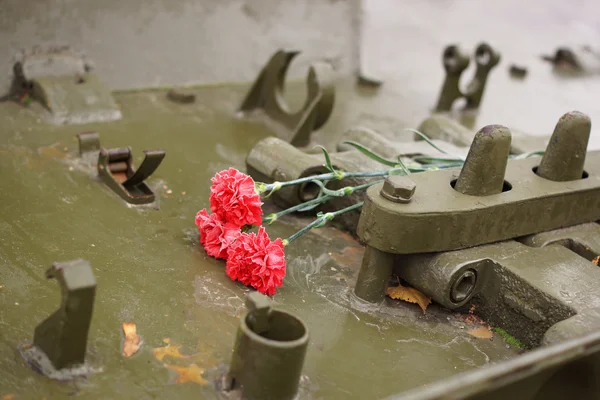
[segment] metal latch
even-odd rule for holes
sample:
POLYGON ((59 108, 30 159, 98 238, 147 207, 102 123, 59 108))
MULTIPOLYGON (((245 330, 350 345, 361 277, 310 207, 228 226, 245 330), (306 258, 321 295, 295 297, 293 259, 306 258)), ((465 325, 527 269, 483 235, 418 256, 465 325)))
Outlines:
POLYGON ((131 147, 107 149, 101 147, 98 132, 87 132, 78 134, 80 156, 89 164, 93 164, 95 159, 98 175, 103 182, 123 199, 131 204, 138 205, 153 203, 155 199, 155 194, 145 182, 155 171, 162 162, 166 154, 163 149, 144 150, 145 158, 137 170, 133 166, 131 147))
POLYGON ((147 185, 144 181, 158 168, 166 154, 164 150, 144 150, 145 157, 142 163, 138 169, 134 169, 132 161, 131 148, 118 148, 114 149, 101 149, 99 154, 98 163, 98 173, 103 182, 123 199, 129 203, 137 205, 152 203, 155 199, 155 194, 147 185))

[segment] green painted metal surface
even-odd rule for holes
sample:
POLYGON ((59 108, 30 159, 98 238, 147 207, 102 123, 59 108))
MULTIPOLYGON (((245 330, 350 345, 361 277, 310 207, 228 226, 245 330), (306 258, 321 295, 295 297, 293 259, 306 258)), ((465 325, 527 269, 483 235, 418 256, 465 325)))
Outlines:
MULTIPOLYGON (((257 141, 271 134, 262 124, 233 116, 248 87, 231 86, 198 89, 196 104, 173 104, 162 91, 115 94, 125 118, 116 122, 75 126, 53 126, 37 119, 34 108, 27 109, 15 103, 0 103, 0 118, 3 122, 0 164, 2 172, 0 266, 0 332, 0 394, 13 393, 25 398, 65 398, 76 392, 86 398, 217 398, 213 383, 226 372, 248 289, 227 279, 222 262, 208 258, 200 246, 193 220, 197 210, 208 206, 209 181, 215 172, 230 166, 244 169, 246 154, 257 141), (82 257, 91 263, 97 282, 96 299, 88 343, 88 359, 92 366, 105 370, 81 382, 64 384, 49 380, 30 369, 18 353, 18 345, 32 342, 35 326, 55 310, 60 296, 55 286, 46 284, 43 273, 52 262, 82 257), (93 167, 79 157, 77 132, 98 131, 104 147, 163 148, 169 155, 148 182, 160 201, 160 209, 129 206, 98 179, 93 167), (140 351, 129 359, 123 358, 121 324, 134 322, 143 341, 140 351), (211 384, 175 383, 176 373, 162 364, 196 365, 205 369, 203 377, 211 384), (151 349, 165 346, 165 337, 190 358, 157 360, 151 349)), ((364 250, 355 240, 333 228, 325 227, 304 236, 287 249, 288 272, 281 290, 273 297, 275 307, 303 319, 311 334, 300 388, 301 398, 380 398, 517 355, 515 348, 507 349, 503 339, 483 340, 467 335, 468 325, 453 313, 432 304, 424 315, 417 306, 386 299, 385 305, 367 305, 352 294, 364 250)), ((355 110, 368 103, 350 82, 340 84, 342 100, 321 143, 330 146, 356 116, 355 110)), ((308 220, 288 218, 268 228, 271 236, 288 237, 308 220)), ((142 153, 135 152, 134 163, 140 165, 142 153)), ((264 206, 267 213, 277 209, 269 202, 264 206)))

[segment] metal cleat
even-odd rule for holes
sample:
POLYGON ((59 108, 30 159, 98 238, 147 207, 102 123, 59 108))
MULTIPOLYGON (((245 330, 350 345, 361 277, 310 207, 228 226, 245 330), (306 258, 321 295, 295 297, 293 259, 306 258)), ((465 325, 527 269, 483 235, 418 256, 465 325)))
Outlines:
POLYGON ((71 261, 54 263, 46 272, 46 278, 56 278, 61 288, 62 297, 60 308, 53 314, 36 327, 33 344, 22 348, 21 352, 31 367, 43 374, 53 379, 68 380, 81 375, 86 375, 94 371, 85 365, 86 352, 88 336, 93 310, 96 288, 96 282, 90 263, 84 260, 79 259, 71 261))

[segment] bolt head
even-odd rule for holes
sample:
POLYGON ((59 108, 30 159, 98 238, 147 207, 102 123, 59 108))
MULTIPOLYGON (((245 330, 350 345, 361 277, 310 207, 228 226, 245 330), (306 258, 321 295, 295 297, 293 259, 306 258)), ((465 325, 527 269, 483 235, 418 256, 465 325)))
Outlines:
POLYGON ((412 198, 416 189, 416 185, 408 176, 395 175, 387 177, 380 192, 381 196, 393 202, 400 203, 408 203, 412 198))

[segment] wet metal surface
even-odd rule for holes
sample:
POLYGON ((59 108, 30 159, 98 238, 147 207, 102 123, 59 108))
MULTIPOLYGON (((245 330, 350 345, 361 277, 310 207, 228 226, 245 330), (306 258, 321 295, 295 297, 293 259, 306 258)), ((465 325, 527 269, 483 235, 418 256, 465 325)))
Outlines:
MULTIPOLYGON (((268 134, 263 125, 233 117, 247 86, 198 89, 196 103, 182 105, 171 102, 162 91, 115 94, 125 119, 114 123, 73 126, 51 126, 35 119, 35 113, 13 103, 0 103, 2 189, 0 193, 0 306, 0 394, 14 393, 24 398, 62 398, 77 392, 87 398, 217 398, 211 383, 227 369, 247 289, 227 279, 223 263, 207 257, 200 245, 193 221, 196 211, 208 206, 209 180, 216 171, 232 166, 243 169, 247 150, 268 134), (85 381, 63 384, 49 380, 29 369, 17 351, 18 344, 31 342, 35 326, 56 309, 59 298, 56 288, 46 283, 42 273, 54 261, 84 258, 91 263, 97 282, 96 299, 88 344, 88 362, 105 370, 85 381), (163 148, 169 155, 148 182, 160 202, 160 211, 149 207, 132 208, 102 184, 78 154, 77 132, 99 131, 104 147, 163 148), (126 360, 121 354, 122 338, 121 323, 134 322, 143 342, 137 354, 126 360), (162 363, 202 367, 208 384, 175 383, 176 373, 162 363), (153 356, 151 349, 164 346, 166 338, 173 347, 179 345, 187 358, 165 358, 162 362, 153 356)), ((468 325, 454 314, 432 304, 424 315, 417 305, 386 299, 384 305, 366 305, 351 294, 364 250, 346 234, 329 227, 313 231, 286 249, 289 270, 281 290, 274 297, 274 307, 301 317, 310 331, 310 341, 300 387, 301 398, 380 398, 517 355, 515 349, 507 349, 503 338, 480 339, 467 335, 468 325)), ((327 128, 340 134, 357 120, 356 109, 375 107, 350 84, 342 84, 342 99, 327 128)), ((270 226, 270 236, 287 237, 308 221, 291 218, 270 226)), ((139 166, 142 154, 135 152, 134 163, 139 166)), ((272 205, 266 204, 266 213, 273 211, 272 205)))

